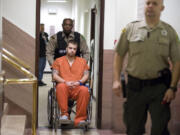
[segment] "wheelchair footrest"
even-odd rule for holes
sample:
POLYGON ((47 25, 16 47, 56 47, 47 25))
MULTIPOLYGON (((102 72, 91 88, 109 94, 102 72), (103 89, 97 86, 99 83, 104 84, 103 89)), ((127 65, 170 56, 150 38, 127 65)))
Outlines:
POLYGON ((71 120, 59 120, 59 123, 62 124, 72 124, 74 122, 71 120))

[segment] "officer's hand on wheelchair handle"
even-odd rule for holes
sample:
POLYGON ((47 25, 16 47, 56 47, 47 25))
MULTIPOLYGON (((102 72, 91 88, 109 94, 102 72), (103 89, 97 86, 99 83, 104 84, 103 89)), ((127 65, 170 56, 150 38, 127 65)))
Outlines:
POLYGON ((122 86, 121 81, 117 81, 117 80, 113 82, 113 88, 112 88, 115 94, 119 97, 123 94, 121 94, 122 92, 122 86))

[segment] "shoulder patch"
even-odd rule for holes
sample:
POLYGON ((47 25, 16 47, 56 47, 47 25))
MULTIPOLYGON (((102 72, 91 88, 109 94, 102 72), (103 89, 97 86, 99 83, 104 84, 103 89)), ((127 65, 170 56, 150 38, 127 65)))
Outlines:
POLYGON ((126 28, 123 28, 122 31, 122 33, 125 33, 126 32, 126 28))

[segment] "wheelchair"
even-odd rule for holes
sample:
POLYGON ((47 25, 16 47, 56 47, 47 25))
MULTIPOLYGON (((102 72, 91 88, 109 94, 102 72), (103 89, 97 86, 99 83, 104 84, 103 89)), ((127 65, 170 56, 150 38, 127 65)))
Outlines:
MULTIPOLYGON (((56 82, 53 82, 53 86, 48 92, 48 97, 47 110, 49 126, 50 128, 55 129, 56 132, 57 130, 57 128, 63 128, 63 125, 66 124, 71 124, 74 122, 72 121, 69 123, 65 123, 61 122, 60 117, 61 112, 57 102, 56 95, 56 82)), ((92 40, 91 45, 90 56, 89 67, 90 65, 89 78, 85 86, 88 87, 89 92, 90 96, 89 101, 87 108, 87 115, 86 124, 84 128, 86 132, 88 130, 91 123, 92 117, 92 103, 93 99, 96 99, 93 96, 93 89, 94 71, 94 40, 92 40)), ((75 101, 70 100, 68 102, 68 110, 69 115, 70 117, 71 113, 77 114, 76 113, 73 109, 75 105, 76 107, 76 103, 73 102, 75 101)))
MULTIPOLYGON (((71 121, 70 119, 69 121, 65 123, 60 120, 61 112, 59 107, 58 106, 57 100, 56 97, 56 82, 53 82, 53 86, 48 92, 48 97, 47 110, 49 126, 50 128, 55 129, 56 132, 58 128, 63 128, 63 125, 69 125, 73 123, 72 119, 71 121)), ((87 86, 89 91, 90 96, 89 101, 87 108, 87 117, 85 126, 83 127, 86 132, 88 130, 91 123, 92 115, 92 87, 91 89, 89 84, 92 82, 89 80, 88 79, 88 83, 85 84, 86 88, 87 86)), ((69 99, 68 104, 68 112, 70 115, 68 116, 70 116, 72 112, 73 113, 75 114, 77 112, 72 109, 76 106, 76 102, 71 99, 69 99)))

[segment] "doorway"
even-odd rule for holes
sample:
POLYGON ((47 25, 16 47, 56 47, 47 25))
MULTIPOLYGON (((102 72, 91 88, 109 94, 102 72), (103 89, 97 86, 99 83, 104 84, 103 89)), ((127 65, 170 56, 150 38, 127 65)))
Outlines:
MULTIPOLYGON (((93 89, 94 97, 94 116, 92 124, 92 128, 101 127, 99 120, 100 122, 102 118, 97 116, 101 116, 101 96, 102 92, 100 88, 101 88, 102 81, 98 79, 102 75, 101 71, 102 61, 103 55, 99 53, 103 51, 103 32, 102 28, 104 28, 100 25, 100 21, 103 21, 101 16, 104 12, 102 14, 101 6, 99 5, 104 5, 104 0, 98 1, 100 0, 94 0, 93 2, 90 0, 86 1, 80 0, 70 0, 65 3, 57 3, 49 2, 46 0, 41 0, 40 9, 40 18, 39 22, 45 24, 45 30, 49 35, 49 37, 54 34, 62 30, 61 26, 63 18, 71 18, 75 20, 75 25, 74 29, 79 32, 83 35, 85 36, 85 37, 90 50, 91 46, 92 36, 91 34, 92 28, 92 10, 93 12, 93 19, 94 33, 94 46, 94 58, 98 58, 99 59, 94 59, 94 63, 96 68, 93 71, 93 85, 94 91, 93 89), (94 7, 96 7, 96 12, 94 12, 94 7), (68 10, 66 9, 70 9, 70 11, 68 10), (89 20, 89 22, 85 21, 89 20), (101 26, 100 30, 99 26, 101 26), (98 101, 98 106, 97 104, 98 101)), ((41 87, 39 87, 38 94, 38 127, 47 127, 48 125, 47 114, 47 96, 48 90, 52 87, 51 76, 51 71, 47 62, 43 78, 46 84, 48 85, 41 87)), ((38 26, 37 29, 39 29, 38 26)))

